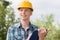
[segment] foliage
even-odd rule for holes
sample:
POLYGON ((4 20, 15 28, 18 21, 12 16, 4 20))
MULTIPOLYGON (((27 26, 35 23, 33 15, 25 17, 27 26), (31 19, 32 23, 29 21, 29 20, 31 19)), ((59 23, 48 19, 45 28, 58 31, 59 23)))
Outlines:
POLYGON ((14 22, 15 18, 15 17, 13 9, 9 6, 11 4, 9 2, 4 0, 0 0, 0 40, 6 40, 6 36, 7 32, 9 26, 14 24, 15 20, 14 22))
MULTIPOLYGON (((42 20, 37 20, 33 23, 36 25, 40 27, 42 27, 42 26, 46 28, 46 29, 49 28, 50 30, 47 35, 45 39, 46 40, 60 40, 60 31, 59 33, 60 29, 57 30, 56 27, 56 25, 53 25, 54 21, 53 17, 54 19, 54 16, 52 14, 51 15, 47 15, 43 17, 42 16, 42 20)), ((59 26, 60 28, 60 23, 59 26)))

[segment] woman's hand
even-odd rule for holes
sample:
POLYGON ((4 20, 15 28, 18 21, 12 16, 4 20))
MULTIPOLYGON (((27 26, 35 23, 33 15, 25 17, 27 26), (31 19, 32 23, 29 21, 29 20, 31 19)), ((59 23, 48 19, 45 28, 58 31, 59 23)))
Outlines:
POLYGON ((49 31, 49 29, 41 28, 37 30, 39 31, 38 32, 39 40, 44 40, 44 39, 49 31))

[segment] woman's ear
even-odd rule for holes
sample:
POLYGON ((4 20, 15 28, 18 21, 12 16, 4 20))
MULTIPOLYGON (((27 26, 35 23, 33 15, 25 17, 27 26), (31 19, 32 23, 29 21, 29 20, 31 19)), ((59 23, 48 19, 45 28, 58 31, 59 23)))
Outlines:
POLYGON ((31 14, 32 16, 32 12, 31 10, 31 14))

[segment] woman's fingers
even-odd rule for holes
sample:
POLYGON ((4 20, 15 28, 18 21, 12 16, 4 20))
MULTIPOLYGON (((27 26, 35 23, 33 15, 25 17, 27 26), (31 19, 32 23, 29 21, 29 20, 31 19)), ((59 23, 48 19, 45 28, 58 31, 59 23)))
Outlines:
POLYGON ((38 31, 38 35, 41 37, 46 37, 46 36, 50 29, 48 29, 50 28, 46 29, 42 27, 42 29, 41 27, 38 31))

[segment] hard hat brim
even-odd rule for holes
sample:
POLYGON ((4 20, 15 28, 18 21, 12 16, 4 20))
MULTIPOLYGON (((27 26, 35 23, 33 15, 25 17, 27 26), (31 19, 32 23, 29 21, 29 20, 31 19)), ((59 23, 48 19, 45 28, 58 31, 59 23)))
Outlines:
MULTIPOLYGON (((19 7, 18 10, 20 10, 22 8, 26 8, 28 7, 19 7)), ((27 8, 29 9, 32 11, 34 10, 32 8, 27 8)))

